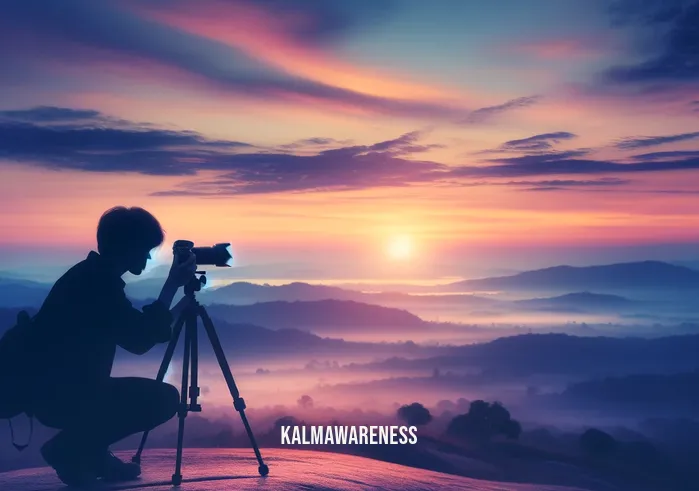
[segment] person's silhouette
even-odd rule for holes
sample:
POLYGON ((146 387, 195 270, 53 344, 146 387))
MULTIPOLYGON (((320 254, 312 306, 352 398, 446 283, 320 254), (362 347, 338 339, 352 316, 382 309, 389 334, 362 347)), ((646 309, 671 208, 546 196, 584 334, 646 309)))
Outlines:
POLYGON ((123 480, 135 478, 141 473, 138 464, 122 462, 109 451, 109 446, 129 435, 156 427, 175 415, 179 402, 179 392, 174 386, 146 378, 113 378, 111 372, 117 345, 135 354, 144 354, 156 344, 170 341, 172 320, 184 306, 185 299, 169 311, 176 291, 191 278, 197 268, 194 255, 181 262, 174 261, 157 300, 137 311, 126 297, 121 276, 128 271, 138 276, 143 270, 152 250, 162 244, 165 235, 157 219, 142 208, 115 207, 102 214, 97 230, 97 252, 91 251, 86 258, 71 268, 56 282, 32 322, 37 353, 30 402, 33 414, 42 424, 62 430, 42 446, 41 454, 65 484, 84 485, 94 479, 123 480))

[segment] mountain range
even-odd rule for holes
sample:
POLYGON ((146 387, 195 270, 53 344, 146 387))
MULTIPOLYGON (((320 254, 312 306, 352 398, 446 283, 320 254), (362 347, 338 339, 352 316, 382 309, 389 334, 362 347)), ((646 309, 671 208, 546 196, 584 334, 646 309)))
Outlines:
POLYGON ((424 359, 408 359, 397 358, 364 366, 370 368, 402 370, 411 369, 415 370, 450 369, 478 366, 483 368, 487 374, 494 376, 523 377, 533 374, 581 374, 606 376, 612 374, 624 375, 635 373, 678 373, 699 370, 699 335, 668 336, 656 339, 570 336, 565 334, 524 334, 515 336, 502 337, 486 343, 460 346, 447 349, 448 355, 424 359))
POLYGON ((583 267, 565 266, 558 266, 524 272, 516 275, 467 280, 452 283, 439 288, 443 291, 511 290, 561 290, 565 291, 656 288, 687 289, 699 289, 699 271, 686 267, 658 261, 644 261, 583 267))
POLYGON ((638 306, 639 302, 634 301, 618 295, 591 293, 593 292, 577 292, 558 296, 546 298, 538 298, 514 301, 514 305, 528 309, 551 311, 612 311, 616 312, 638 306))
POLYGON ((315 301, 298 301, 288 302, 284 301, 264 302, 248 305, 225 305, 217 304, 206 307, 210 314, 233 323, 251 323, 273 328, 292 328, 319 332, 341 328, 348 328, 354 331, 394 328, 405 330, 425 328, 426 324, 421 318, 403 310, 345 300, 328 299, 315 301))
MULTIPOLYGON (((440 295, 409 295, 405 292, 389 291, 378 293, 369 293, 332 286, 295 282, 278 286, 263 285, 246 282, 236 282, 222 287, 206 288, 199 294, 200 302, 207 304, 221 303, 243 305, 264 302, 286 301, 290 302, 299 301, 344 300, 404 308, 407 305, 433 305, 454 304, 479 308, 499 304, 494 298, 475 295, 458 294, 465 292, 491 291, 576 293, 574 295, 544 302, 535 298, 528 304, 523 302, 519 307, 543 307, 545 303, 569 307, 583 304, 588 307, 593 306, 629 305, 619 297, 592 297, 596 294, 624 291, 655 290, 693 292, 699 290, 699 271, 683 266, 655 261, 636 262, 584 267, 561 266, 529 271, 509 276, 465 280, 445 285, 421 288, 423 293, 440 295)), ((10 277, 0 277, 0 306, 6 307, 39 305, 52 285, 10 277)), ((156 298, 164 279, 152 277, 128 282, 126 288, 127 295, 133 298, 156 298)))

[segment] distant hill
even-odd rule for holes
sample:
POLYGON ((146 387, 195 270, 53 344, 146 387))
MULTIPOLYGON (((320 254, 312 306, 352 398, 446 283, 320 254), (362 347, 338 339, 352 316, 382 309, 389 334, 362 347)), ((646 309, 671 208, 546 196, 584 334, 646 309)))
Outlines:
POLYGON ((141 279, 128 281, 124 289, 128 297, 141 299, 150 298, 157 298, 162 288, 166 278, 148 278, 146 279, 141 279))
POLYGON ((524 377, 534 374, 561 374, 600 375, 644 373, 668 373, 699 370, 699 335, 670 336, 656 339, 569 336, 565 334, 524 334, 515 336, 503 337, 487 343, 454 347, 447 350, 448 355, 421 360, 392 359, 377 364, 372 368, 404 370, 409 369, 445 369, 469 367, 481 367, 491 376, 524 377))
POLYGON ((657 261, 645 261, 585 267, 559 266, 525 272, 510 276, 468 280, 452 283, 442 288, 443 291, 484 290, 517 290, 528 289, 582 291, 617 289, 658 288, 699 289, 699 271, 685 267, 657 261))
POLYGON ((397 292, 383 292, 381 293, 365 293, 361 298, 362 302, 375 303, 383 305, 428 306, 438 306, 443 305, 479 308, 497 306, 503 303, 499 300, 492 298, 470 294, 412 294, 397 292))
POLYGON ((544 310, 583 311, 589 310, 594 311, 603 311, 608 310, 617 311, 635 306, 638 303, 621 296, 586 292, 577 292, 549 298, 541 298, 522 300, 513 302, 516 306, 529 309, 544 310))
POLYGON ((224 319, 228 322, 251 324, 273 328, 295 328, 304 330, 330 328, 351 328, 356 330, 373 329, 382 327, 411 328, 422 328, 426 323, 417 316, 403 310, 356 302, 331 299, 307 302, 298 301, 292 302, 278 301, 236 306, 232 305, 211 305, 207 308, 211 315, 224 319))
POLYGON ((23 279, 0 277, 0 307, 11 307, 40 306, 50 290, 51 285, 46 284, 23 279))
POLYGON ((200 300, 204 303, 210 304, 219 303, 239 305, 244 305, 263 302, 285 301, 289 302, 298 301, 315 301, 331 299, 340 300, 359 300, 363 295, 359 292, 351 291, 336 287, 324 285, 315 285, 299 282, 276 286, 270 285, 263 285, 246 282, 237 282, 224 286, 205 290, 200 295, 200 300))
POLYGON ((699 411, 699 371, 671 374, 637 374, 621 377, 609 377, 572 384, 561 394, 561 398, 578 406, 587 403, 597 408, 601 404, 614 404, 621 405, 665 407, 673 409, 688 408, 699 411))
MULTIPOLYGON (((208 309, 211 315, 222 345, 227 355, 233 355, 237 358, 249 358, 259 356, 273 356, 277 359, 287 357, 310 356, 323 357, 337 355, 349 355, 353 356, 370 354, 377 357, 404 356, 431 356, 443 352, 443 347, 424 347, 411 342, 382 343, 356 342, 319 336, 304 330, 288 328, 274 329, 246 323, 229 322, 214 313, 214 309, 208 309)), ((0 308, 0 336, 15 324, 19 308, 0 308)), ((160 345, 139 359, 161 360, 165 345, 160 345)), ((208 341, 204 340, 204 330, 200 329, 203 345, 208 345, 208 341)), ((32 315, 36 314, 36 309, 25 309, 32 315)), ((120 350, 118 356, 131 356, 120 350)), ((205 356, 212 356, 207 347, 205 356)), ((176 356, 180 353, 179 347, 176 356)))

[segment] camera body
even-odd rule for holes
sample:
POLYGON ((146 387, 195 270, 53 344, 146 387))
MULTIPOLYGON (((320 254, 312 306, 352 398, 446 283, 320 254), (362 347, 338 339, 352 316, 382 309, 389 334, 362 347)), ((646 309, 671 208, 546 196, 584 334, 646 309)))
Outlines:
POLYGON ((220 243, 213 246, 201 247, 194 247, 194 242, 187 240, 177 240, 173 245, 173 253, 179 262, 185 259, 191 251, 196 257, 196 261, 197 265, 210 265, 218 267, 231 267, 228 263, 232 258, 229 249, 230 243, 220 243))

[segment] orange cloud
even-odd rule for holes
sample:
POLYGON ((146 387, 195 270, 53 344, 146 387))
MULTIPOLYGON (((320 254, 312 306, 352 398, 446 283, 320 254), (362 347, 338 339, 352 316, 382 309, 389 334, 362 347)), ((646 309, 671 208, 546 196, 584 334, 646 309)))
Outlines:
POLYGON ((302 13, 272 13, 262 8, 249 4, 214 2, 205 6, 197 4, 195 8, 184 6, 167 10, 140 8, 140 14, 193 34, 216 40, 239 49, 252 57, 287 73, 333 86, 370 95, 400 99, 428 99, 437 100, 462 99, 465 95, 453 89, 408 82, 395 76, 372 69, 358 67, 342 61, 321 48, 300 42, 290 32, 300 24, 314 21, 302 13))

